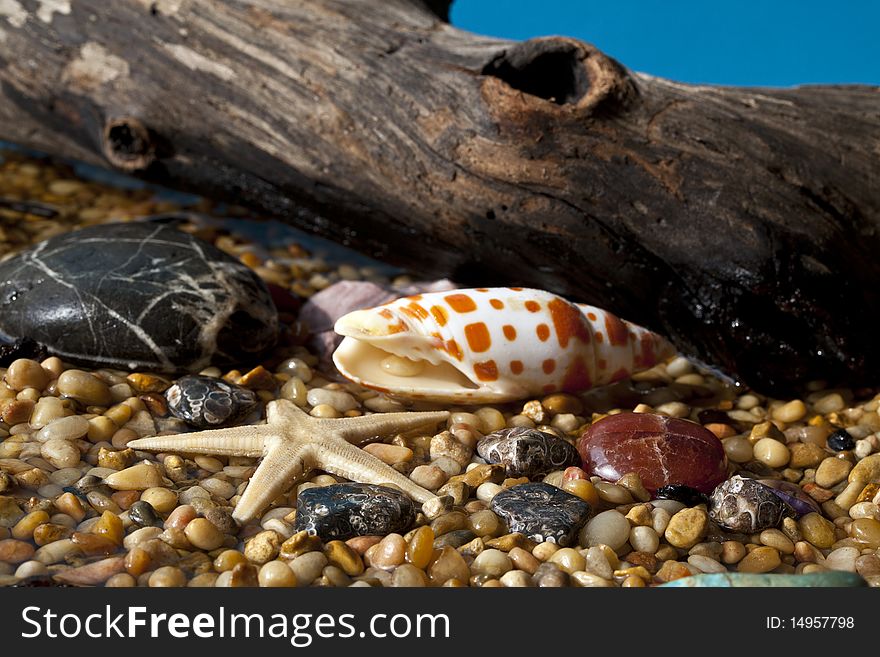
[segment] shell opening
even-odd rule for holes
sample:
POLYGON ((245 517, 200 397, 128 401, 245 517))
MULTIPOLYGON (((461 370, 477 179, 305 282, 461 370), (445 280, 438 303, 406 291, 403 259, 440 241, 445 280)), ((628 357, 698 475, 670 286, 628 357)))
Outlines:
POLYGON ((449 390, 457 390, 467 397, 468 391, 475 391, 481 388, 447 362, 433 364, 425 360, 414 360, 396 355, 373 344, 347 336, 334 353, 333 360, 340 372, 348 378, 366 387, 389 393, 427 400, 449 398, 449 390))

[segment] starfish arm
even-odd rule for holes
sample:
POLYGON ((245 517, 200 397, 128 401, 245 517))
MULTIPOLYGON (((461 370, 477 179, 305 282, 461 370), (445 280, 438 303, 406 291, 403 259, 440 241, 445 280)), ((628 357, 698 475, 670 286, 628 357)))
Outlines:
POLYGON ((316 465, 313 459, 311 446, 288 441, 279 441, 268 446, 267 453, 251 478, 233 513, 233 518, 242 524, 253 518, 271 503, 276 497, 290 488, 297 481, 316 465))
POLYGON ((234 427, 167 436, 155 436, 133 440, 127 444, 134 449, 143 450, 237 456, 259 457, 263 455, 268 429, 263 425, 234 427))
POLYGON ((376 484, 390 483, 395 485, 418 502, 423 503, 435 497, 435 494, 417 485, 404 475, 367 452, 340 440, 335 440, 327 444, 314 445, 315 455, 315 467, 357 482, 376 484))
POLYGON ((360 444, 376 438, 384 437, 392 433, 400 433, 424 427, 432 427, 448 419, 449 414, 446 410, 435 412, 417 412, 377 413, 362 417, 334 419, 324 419, 319 422, 336 434, 352 443, 360 444))

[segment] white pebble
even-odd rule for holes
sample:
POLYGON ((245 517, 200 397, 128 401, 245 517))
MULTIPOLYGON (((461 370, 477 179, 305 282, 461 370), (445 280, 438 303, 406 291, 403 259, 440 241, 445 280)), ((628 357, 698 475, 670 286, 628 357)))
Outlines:
POLYGON ((671 516, 687 506, 678 501, 669 499, 658 499, 651 501, 651 505, 655 508, 660 508, 666 510, 671 516))
POLYGON ((666 365, 666 373, 674 379, 689 373, 693 372, 693 367, 692 363, 683 357, 680 356, 675 358, 666 365))
POLYGON ((40 451, 43 457, 53 466, 58 469, 65 468, 70 468, 76 465, 80 460, 80 452, 76 445, 68 440, 60 439, 50 439, 43 444, 40 451))
POLYGON ((825 560, 824 564, 828 569, 835 570, 855 572, 856 568, 855 564, 861 553, 859 549, 854 547, 841 547, 829 553, 825 560))
POLYGON ((658 533, 654 528, 645 526, 636 526, 631 529, 630 534, 629 541, 634 550, 653 554, 658 550, 660 541, 658 533))
POLYGON ((652 509, 652 527, 658 535, 663 535, 671 519, 671 513, 664 508, 660 507, 652 509))
POLYGON ((200 486, 210 493, 228 500, 230 498, 236 493, 236 488, 231 483, 215 478, 209 478, 201 481, 200 486))
POLYGON ((190 504, 195 498, 210 498, 210 493, 205 489, 198 485, 197 486, 193 486, 183 491, 179 495, 179 504, 181 505, 190 504))
POLYGON ((274 518, 262 523, 262 527, 266 530, 271 530, 277 533, 285 540, 291 537, 295 532, 294 527, 288 523, 278 518, 274 518))
POLYGON ((49 474, 49 478, 51 482, 62 487, 71 485, 77 481, 82 477, 82 473, 80 469, 75 467, 59 469, 49 474))
MULTIPOLYGON (((269 510, 263 514, 262 519, 263 523, 273 519, 282 519, 295 510, 293 507, 285 506, 287 507, 276 507, 269 510)), ((263 524, 264 530, 265 528, 265 524, 263 524)))
POLYGON ((497 484, 490 482, 486 482, 479 485, 476 491, 476 498, 488 504, 493 499, 495 495, 502 491, 503 487, 497 484))
POLYGON ((52 421, 43 427, 36 435, 36 440, 42 442, 46 442, 50 440, 74 440, 83 437, 88 433, 89 425, 88 421, 85 417, 76 415, 57 419, 52 421))
POLYGON ((872 453, 873 449, 873 445, 869 440, 865 439, 861 439, 856 441, 854 452, 857 459, 862 459, 868 456, 872 453))
POLYGON ((688 564, 704 573, 718 573, 727 572, 726 566, 707 556, 703 555, 690 555, 687 560, 688 564))
POLYGON ((615 510, 609 510, 598 514, 588 522, 580 532, 580 545, 591 546, 605 544, 615 550, 619 549, 627 542, 630 532, 630 524, 623 514, 615 510))
POLYGON ((352 395, 342 391, 335 391, 317 388, 308 391, 307 396, 308 403, 314 407, 323 404, 328 405, 342 413, 358 408, 358 403, 352 395))

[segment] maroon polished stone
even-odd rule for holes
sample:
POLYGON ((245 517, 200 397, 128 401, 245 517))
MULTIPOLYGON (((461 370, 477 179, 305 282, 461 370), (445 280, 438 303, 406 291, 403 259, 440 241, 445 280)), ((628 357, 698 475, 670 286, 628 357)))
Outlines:
POLYGON ((645 488, 652 492, 665 485, 678 484, 689 486, 707 494, 727 478, 727 462, 722 444, 716 436, 700 425, 686 420, 645 413, 623 413, 603 418, 586 429, 580 438, 577 447, 583 461, 583 469, 608 481, 615 481, 629 472, 639 473, 645 488))

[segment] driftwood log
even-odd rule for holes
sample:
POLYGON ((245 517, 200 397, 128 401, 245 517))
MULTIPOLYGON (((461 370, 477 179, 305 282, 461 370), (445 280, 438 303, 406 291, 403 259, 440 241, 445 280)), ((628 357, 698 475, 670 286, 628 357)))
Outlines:
POLYGON ((764 391, 796 388, 810 379, 868 385, 880 383, 880 256, 880 91, 875 87, 855 86, 754 89, 687 85, 630 71, 587 43, 557 36, 518 43, 473 35, 446 24, 449 2, 406 0, 227 0, 52 0, 3 0, 0 4, 0 139, 122 170, 135 176, 235 202, 286 220, 426 275, 450 275, 464 285, 516 284, 536 286, 601 306, 670 336, 678 347, 764 391))

